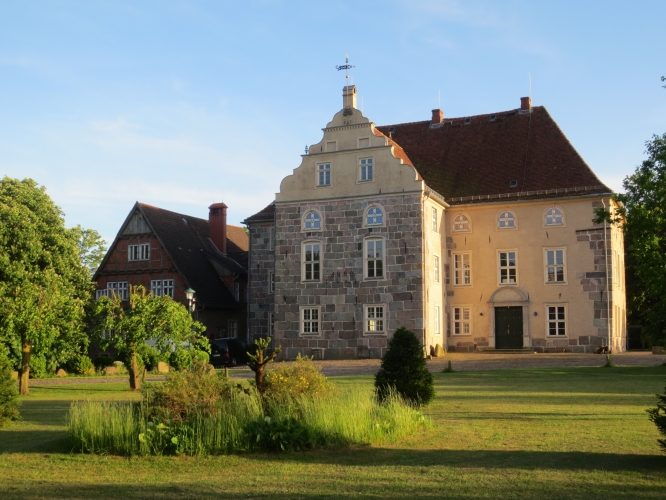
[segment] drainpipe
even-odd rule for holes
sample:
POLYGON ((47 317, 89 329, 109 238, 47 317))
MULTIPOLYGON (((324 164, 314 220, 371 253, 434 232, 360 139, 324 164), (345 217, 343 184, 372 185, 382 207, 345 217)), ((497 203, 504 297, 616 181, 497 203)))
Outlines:
POLYGON ((250 345, 250 308, 251 288, 252 278, 251 280, 252 260, 251 258, 252 254, 252 247, 251 228, 248 223, 248 230, 250 234, 248 234, 249 244, 248 251, 247 286, 246 318, 246 342, 250 345))
MULTIPOLYGON (((609 285, 609 275, 610 269, 608 263, 608 253, 607 230, 607 223, 604 218, 604 245, 606 274, 606 282, 607 304, 607 316, 608 338, 608 345, 609 351, 612 347, 611 343, 612 337, 612 327, 610 309, 610 305, 611 289, 609 285)), ((602 205, 606 211, 606 204, 602 196, 602 205)), ((610 209, 610 203, 609 206, 610 209)))

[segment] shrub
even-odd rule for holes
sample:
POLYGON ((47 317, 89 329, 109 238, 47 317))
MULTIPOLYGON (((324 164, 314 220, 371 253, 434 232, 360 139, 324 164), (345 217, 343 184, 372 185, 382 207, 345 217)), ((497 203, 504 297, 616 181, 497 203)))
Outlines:
POLYGON ((332 391, 333 386, 326 377, 322 375, 312 362, 312 359, 307 357, 303 358, 299 354, 295 362, 290 364, 282 363, 276 368, 265 373, 264 378, 264 397, 279 401, 285 401, 289 400, 293 401, 298 397, 303 395, 313 397, 325 396, 332 391))
POLYGON ((97 357, 92 361, 94 366, 95 366, 96 370, 100 371, 107 367, 113 366, 114 362, 113 358, 107 355, 102 355, 97 357))
POLYGON ((159 351, 153 347, 145 343, 137 349, 137 360, 141 359, 141 361, 145 367, 147 371, 152 371, 156 369, 158 362, 163 361, 167 361, 169 356, 159 351))
POLYGON ((433 375, 428 371, 420 341, 413 332, 401 326, 394 334, 388 344, 388 348, 382 360, 381 367, 375 377, 375 386, 379 400, 384 402, 393 388, 406 400, 416 405, 426 405, 434 398, 433 375))
POLYGON ((91 372, 95 368, 91 359, 87 356, 83 354, 76 354, 67 364, 67 370, 73 373, 82 374, 86 374, 91 372))
POLYGON ((172 352, 169 357, 169 364, 176 370, 182 371, 183 370, 187 370, 191 367, 192 361, 191 355, 189 351, 179 347, 172 352))
POLYGON ((30 378, 42 378, 46 377, 48 373, 47 366, 47 361, 43 355, 35 354, 30 355, 30 378))
MULTIPOLYGON (((657 427, 662 436, 666 436, 666 388, 663 394, 657 394, 658 402, 656 408, 652 408, 647 410, 650 419, 657 427)), ((666 439, 658 439, 658 442, 663 451, 666 452, 666 439)))
POLYGON ((17 409, 19 402, 18 390, 12 377, 12 366, 5 353, 0 350, 0 428, 10 420, 15 420, 21 418, 17 409))

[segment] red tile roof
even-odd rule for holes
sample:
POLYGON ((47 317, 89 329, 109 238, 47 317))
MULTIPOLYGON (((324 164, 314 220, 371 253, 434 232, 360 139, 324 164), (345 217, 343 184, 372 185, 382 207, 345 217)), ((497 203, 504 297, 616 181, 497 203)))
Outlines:
POLYGON ((466 118, 445 119, 441 125, 432 127, 430 121, 381 126, 376 128, 400 145, 428 186, 444 196, 449 203, 474 202, 500 198, 535 197, 550 197, 583 192, 612 192, 598 178, 577 152, 544 107, 533 107, 531 113, 521 113, 517 110, 495 113, 493 121, 490 114, 467 117, 469 123, 465 124, 466 118), (511 181, 517 181, 517 187, 510 187, 511 181))

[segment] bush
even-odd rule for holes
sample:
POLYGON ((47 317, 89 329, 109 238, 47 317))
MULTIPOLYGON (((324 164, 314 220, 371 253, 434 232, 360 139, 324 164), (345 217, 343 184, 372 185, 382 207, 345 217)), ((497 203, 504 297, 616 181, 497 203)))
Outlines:
POLYGON ((87 356, 83 354, 76 354, 67 364, 67 370, 70 372, 80 374, 87 374, 94 370, 94 366, 92 360, 87 356))
POLYGON ((434 398, 433 375, 428 371, 420 341, 413 332, 402 327, 397 330, 388 344, 388 348, 382 360, 381 367, 375 377, 375 386, 379 400, 384 401, 390 393, 393 387, 404 399, 416 405, 426 405, 434 398))
POLYGON ((19 402, 19 395, 18 390, 12 377, 12 366, 5 353, 0 350, 0 428, 11 420, 16 420, 21 418, 17 409, 19 402))
POLYGON ((143 343, 137 350, 137 360, 141 359, 141 363, 145 368, 146 370, 151 371, 155 370, 159 361, 167 361, 168 356, 162 353, 153 347, 145 343, 143 343))
POLYGON ((303 395, 313 397, 325 396, 332 391, 333 386, 326 377, 322 375, 312 362, 312 359, 307 357, 303 358, 299 354, 295 362, 290 364, 282 363, 276 368, 265 373, 264 378, 264 397, 283 402, 289 400, 293 401, 298 397, 303 395))
POLYGON ((47 361, 43 355, 33 354, 30 357, 30 377, 33 378, 37 378, 37 379, 46 377, 48 373, 47 366, 47 361))
MULTIPOLYGON (((650 419, 657 427, 662 436, 666 436, 666 388, 663 394, 657 394, 658 402, 656 408, 649 409, 647 410, 650 419)), ((666 452, 666 439, 657 439, 662 451, 666 452)))
POLYGON ((102 355, 97 357, 92 361, 94 366, 95 366, 96 370, 101 371, 105 368, 113 366, 114 362, 113 358, 107 355, 102 355))
POLYGON ((190 369, 192 363, 192 359, 191 355, 189 351, 182 348, 178 348, 173 351, 169 357, 169 365, 175 369, 181 371, 190 369))

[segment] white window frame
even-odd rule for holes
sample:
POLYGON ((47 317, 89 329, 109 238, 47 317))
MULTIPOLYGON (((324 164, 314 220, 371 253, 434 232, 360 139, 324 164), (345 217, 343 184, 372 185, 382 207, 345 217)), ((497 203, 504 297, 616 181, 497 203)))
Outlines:
POLYGON ((233 285, 233 289, 234 297, 237 302, 240 302, 240 283, 238 282, 234 282, 233 285))
POLYGON ((453 216, 452 223, 452 232, 471 232, 471 219, 468 214, 463 213, 459 213, 453 216), (456 226, 460 223, 456 222, 458 218, 463 218, 465 221, 466 228, 460 229, 456 226))
POLYGON ((108 297, 108 294, 109 290, 105 288, 106 289, 97 289, 95 292, 96 296, 96 300, 98 300, 103 297, 108 297))
MULTIPOLYGON (((386 242, 384 238, 379 238, 375 237, 373 238, 366 238, 363 243, 364 280, 379 280, 386 279, 386 242), (376 245, 378 242, 381 243, 381 256, 370 259, 368 255, 370 245, 376 245), (381 275, 377 275, 377 262, 381 261, 381 275), (371 269, 373 272, 373 276, 369 276, 371 269)), ((376 247, 374 250, 376 256, 376 247)))
POLYGON ((566 247, 550 247, 548 248, 544 248, 543 252, 544 266, 544 283, 550 285, 552 284, 567 285, 567 262, 566 247), (563 281, 561 281, 556 279, 551 281, 549 278, 551 268, 555 269, 555 276, 557 279, 557 269, 562 268, 563 281), (558 264, 554 259, 553 265, 550 265, 548 260, 550 251, 552 253, 555 260, 558 252, 562 252, 562 263, 558 264))
POLYGON ((300 306, 299 311, 299 330, 301 336, 310 337, 321 337, 321 306, 300 306), (306 332, 306 326, 309 326, 310 331, 306 332), (316 329, 316 331, 312 331, 313 325, 316 329), (312 314, 316 314, 316 318, 313 318, 312 314))
MULTIPOLYGON (((323 273, 323 248, 324 244, 320 241, 316 240, 305 240, 301 246, 301 282, 321 282, 323 273), (318 259, 306 260, 306 253, 309 246, 313 246, 318 244, 318 259), (311 279, 306 278, 308 268, 311 264, 311 270, 311 279), (314 277, 316 273, 318 276, 314 277)), ((314 258, 314 247, 311 251, 314 258)))
POLYGON ((472 256, 471 252, 457 252, 452 254, 454 273, 453 286, 472 286, 472 256), (468 267, 465 269, 465 257, 468 256, 468 267))
POLYGON ((150 260, 150 243, 140 243, 138 244, 132 244, 128 245, 128 261, 132 262, 137 261, 146 261, 150 260))
POLYGON ((327 187, 331 185, 331 165, 330 161, 325 163, 321 163, 317 164, 316 175, 316 183, 317 187, 327 187), (321 181, 325 181, 322 183, 321 181))
POLYGON ((497 250, 497 258, 498 286, 516 286, 519 284, 518 261, 518 253, 517 249, 504 249, 500 250, 497 250), (510 274, 510 270, 513 269, 515 270, 515 282, 502 282, 502 272, 503 268, 507 270, 507 276, 511 275, 510 274), (512 266, 508 266, 509 257, 510 252, 515 254, 514 260, 516 265, 512 266), (501 254, 507 253, 507 266, 501 266, 501 254))
POLYGON ((431 221, 431 228, 433 232, 438 232, 438 212, 436 208, 432 206, 431 221))
POLYGON ((559 206, 550 206, 543 212, 543 227, 562 227, 566 225, 565 214, 563 209, 559 206), (551 218, 560 217, 561 219, 561 223, 548 223, 549 217, 551 218), (548 213, 552 210, 559 210, 559 216, 550 214, 548 213))
MULTIPOLYGON (((307 209, 304 214, 302 218, 302 232, 318 232, 322 231, 323 225, 323 219, 322 215, 320 211, 316 209, 307 209), (314 214, 318 216, 319 228, 312 227, 308 228, 308 217, 310 214, 314 214)), ((314 225, 317 221, 313 218, 312 222, 314 225)))
POLYGON ((517 229, 517 218, 514 210, 509 209, 505 209, 500 212, 496 218, 497 224, 496 226, 498 230, 513 230, 517 229), (505 214, 510 214, 511 217, 505 216, 505 214), (504 224, 513 224, 511 225, 502 225, 504 224))
POLYGON ((471 336, 473 331, 472 328, 472 305, 458 305, 452 307, 451 322, 451 334, 456 337, 465 336, 471 336), (467 319, 465 319, 465 313, 467 313, 467 319), (455 333, 457 329, 459 333, 455 333), (466 328, 467 332, 465 333, 466 328))
POLYGON ((434 310, 434 331, 435 335, 441 335, 440 318, 440 307, 435 305, 434 310))
POLYGON ((128 301, 128 295, 129 285, 127 281, 119 281, 117 282, 107 282, 106 289, 106 293, 101 296, 113 297, 114 294, 120 297, 122 301, 128 301))
POLYGON ((358 182, 374 182, 374 157, 364 157, 359 159, 359 173, 358 182))
POLYGON ((270 271, 268 276, 269 290, 270 293, 275 293, 275 273, 274 271, 270 271))
POLYGON ((156 296, 170 296, 172 299, 174 296, 174 279, 160 279, 156 280, 151 280, 151 293, 156 296))
POLYGON ((237 338, 238 334, 238 322, 237 320, 229 319, 227 325, 227 337, 232 338, 237 338))
POLYGON ((441 271, 440 260, 440 256, 438 255, 434 255, 433 262, 433 278, 435 283, 440 283, 441 277, 440 275, 441 271))
MULTIPOLYGON (((363 227, 384 227, 386 224, 386 212, 383 206, 376 203, 371 203, 373 204, 368 205, 364 211, 363 218, 363 227), (381 223, 370 224, 368 221, 369 216, 372 209, 378 209, 381 213, 381 223)), ((376 215, 372 216, 376 219, 376 215)))
POLYGON ((552 303, 550 304, 545 304, 546 337, 551 338, 568 338, 568 304, 562 303, 552 303), (551 335, 550 330, 551 323, 556 323, 556 331, 560 331, 560 324, 563 323, 564 334, 551 335), (555 307, 557 316, 555 319, 551 319, 550 314, 550 309, 555 307), (563 308, 564 319, 559 319, 559 312, 558 308, 563 308))
POLYGON ((274 333, 274 313, 269 311, 268 316, 268 334, 271 338, 272 337, 274 333))
POLYGON ((363 310, 363 315, 364 335, 386 335, 387 329, 387 316, 388 308, 386 304, 365 304, 363 310))

